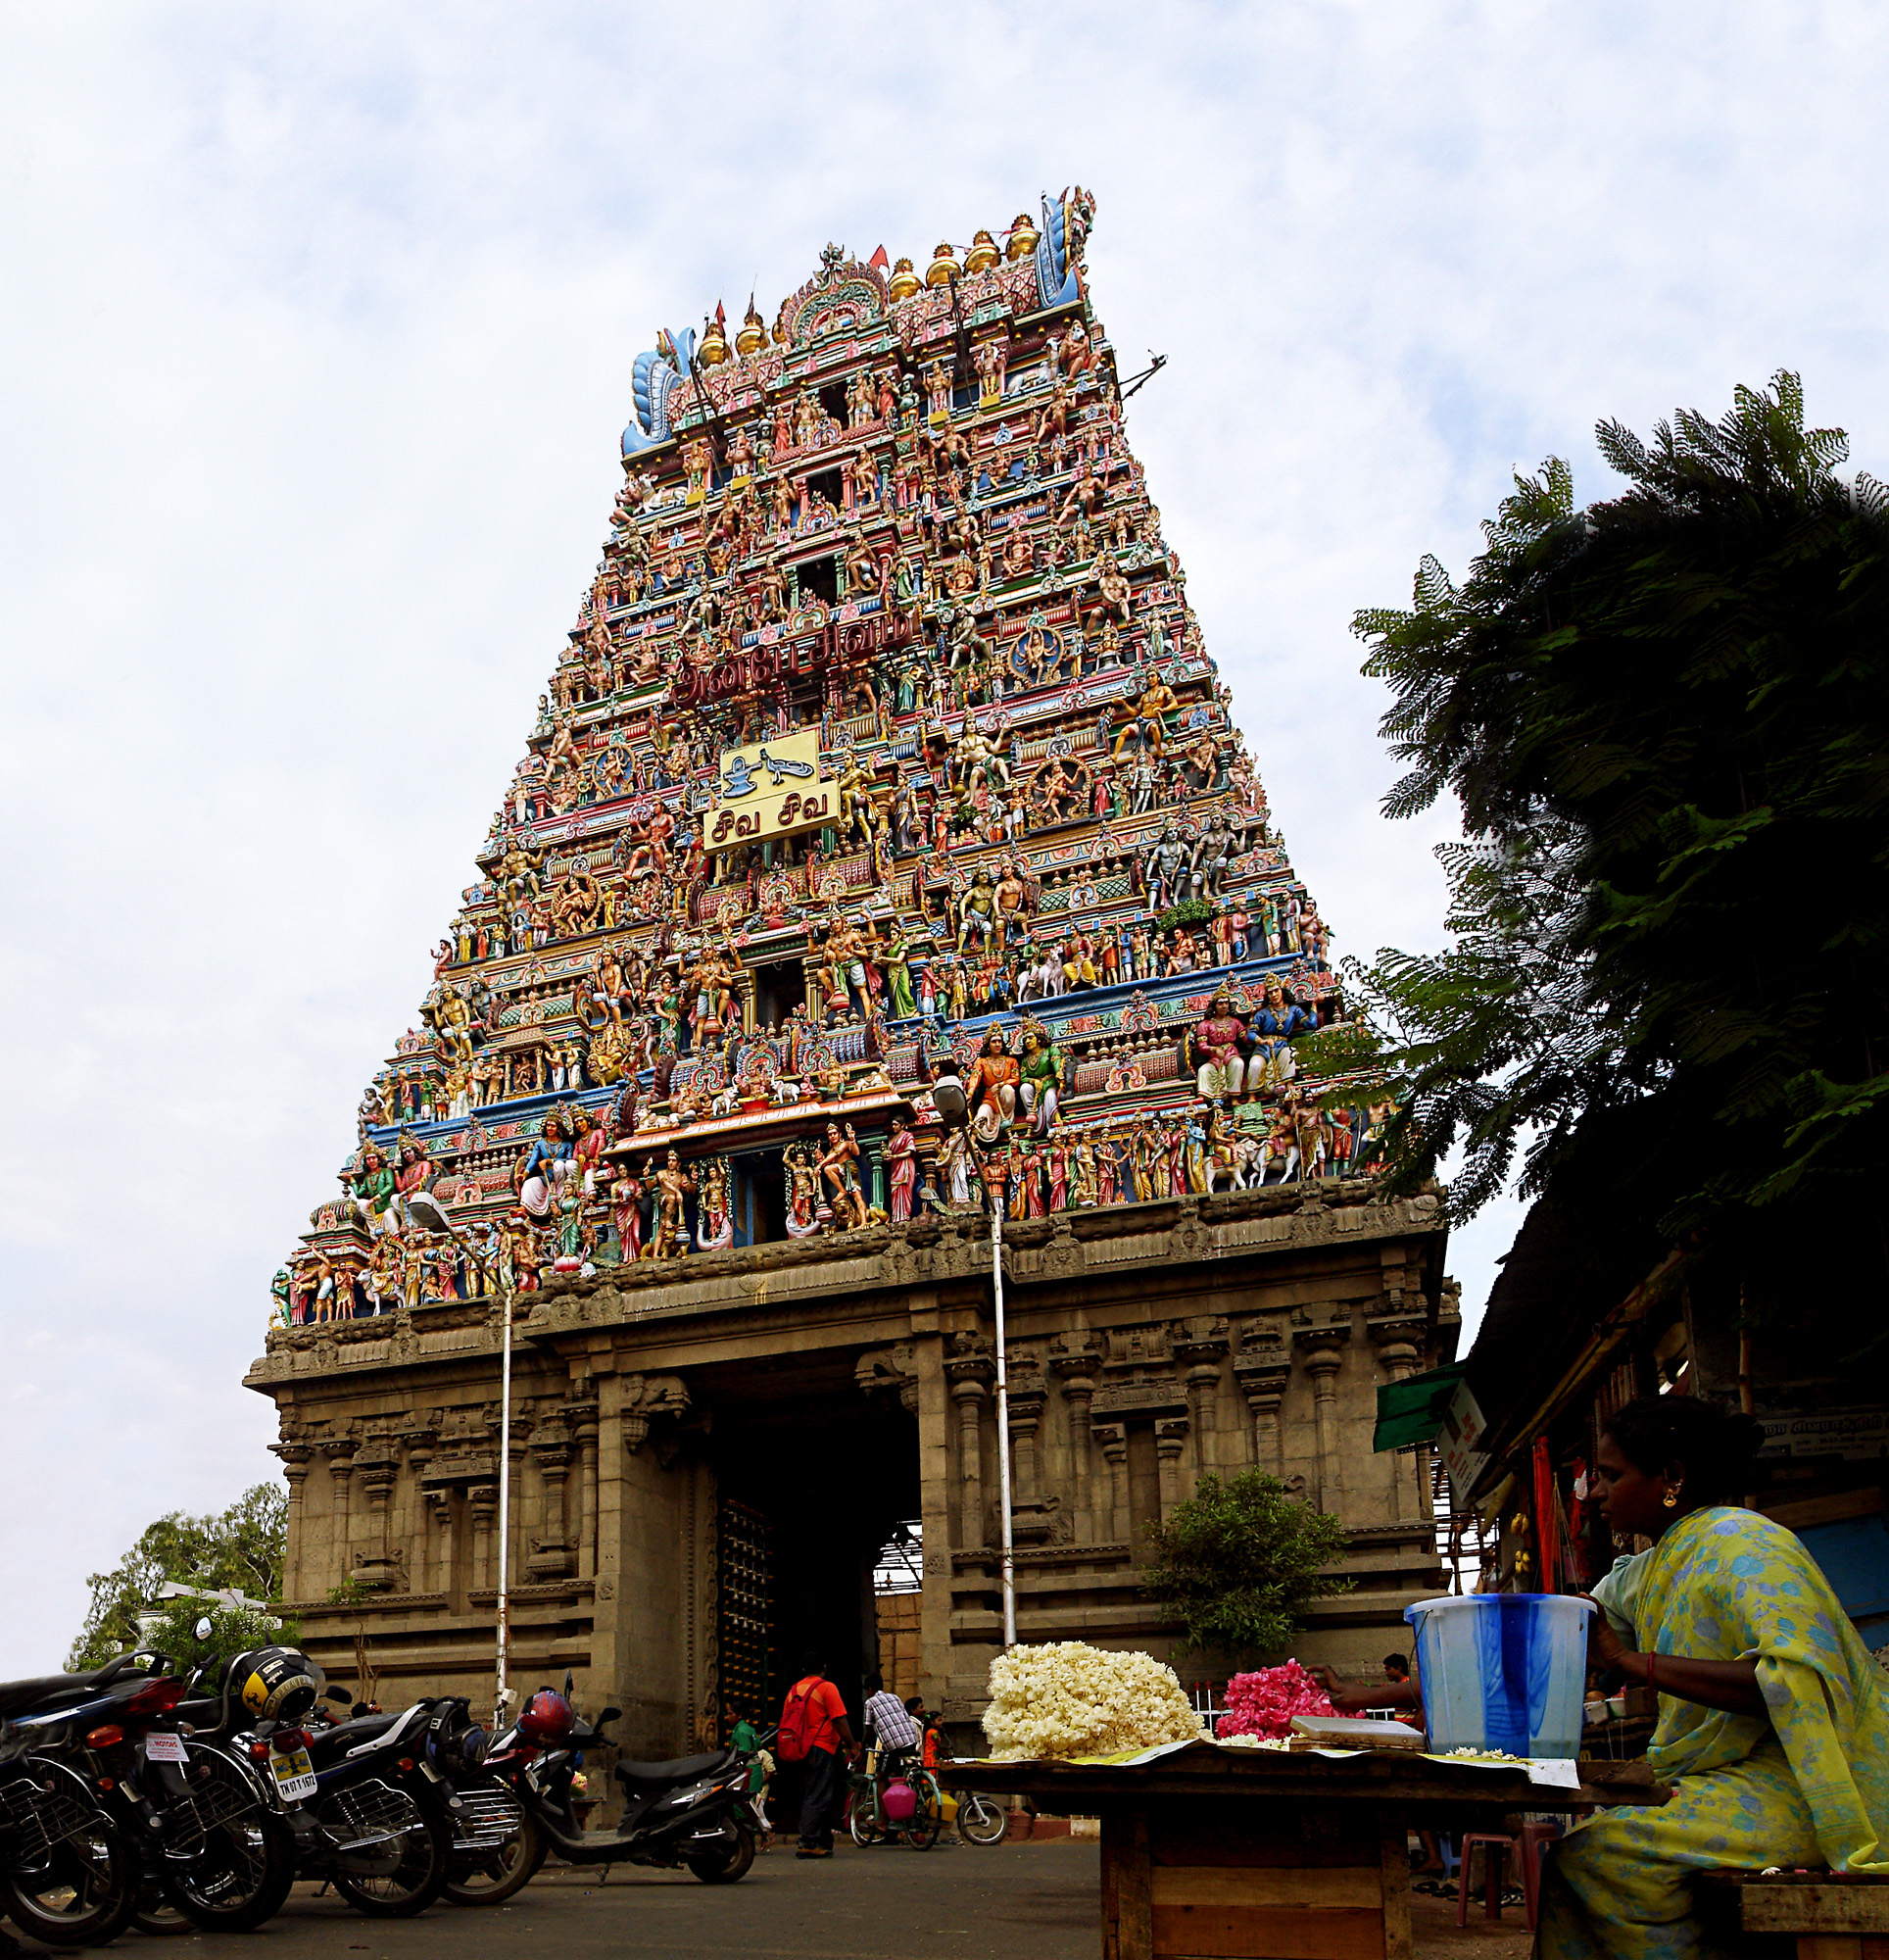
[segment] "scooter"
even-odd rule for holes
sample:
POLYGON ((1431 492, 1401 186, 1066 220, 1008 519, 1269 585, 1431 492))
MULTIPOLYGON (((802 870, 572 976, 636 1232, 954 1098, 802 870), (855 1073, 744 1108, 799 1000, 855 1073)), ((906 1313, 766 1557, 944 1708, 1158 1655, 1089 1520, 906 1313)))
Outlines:
POLYGON ((733 1884, 745 1876, 754 1860, 756 1842, 753 1811, 748 1795, 749 1764, 739 1752, 727 1748, 660 1763, 618 1761, 613 1774, 624 1789, 626 1812, 614 1832, 580 1831, 571 1802, 577 1752, 605 1740, 603 1732, 622 1711, 607 1707, 593 1724, 582 1721, 566 1698, 546 1688, 531 1696, 514 1724, 495 1738, 481 1767, 513 1790, 549 1851, 575 1865, 632 1864, 688 1870, 704 1884, 733 1884))

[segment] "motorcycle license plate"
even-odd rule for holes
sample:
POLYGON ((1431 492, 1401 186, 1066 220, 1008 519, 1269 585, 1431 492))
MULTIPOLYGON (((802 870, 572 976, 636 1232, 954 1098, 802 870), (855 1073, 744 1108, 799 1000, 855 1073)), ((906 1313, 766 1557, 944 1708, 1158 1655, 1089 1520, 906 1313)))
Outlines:
POLYGON ((183 1737, 172 1733, 153 1731, 144 1738, 144 1747, 147 1760, 155 1762, 162 1761, 182 1765, 188 1761, 183 1737))
POLYGON ((298 1802, 315 1794, 318 1781, 313 1771, 311 1760, 306 1749, 297 1749, 290 1752, 271 1752, 269 1762, 278 1797, 285 1802, 298 1802))

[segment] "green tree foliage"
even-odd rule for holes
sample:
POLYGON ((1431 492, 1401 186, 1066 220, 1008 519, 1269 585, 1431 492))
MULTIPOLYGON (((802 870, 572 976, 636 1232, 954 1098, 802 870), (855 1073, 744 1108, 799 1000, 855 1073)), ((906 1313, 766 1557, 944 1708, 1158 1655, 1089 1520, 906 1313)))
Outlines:
POLYGON ((112 1570, 88 1576, 92 1598, 82 1629, 68 1657, 69 1669, 95 1667, 138 1642, 138 1616, 158 1606, 161 1588, 167 1580, 211 1591, 241 1590, 248 1597, 271 1599, 279 1595, 286 1545, 286 1497, 279 1486, 259 1483, 219 1515, 193 1517, 172 1511, 150 1525, 112 1570))
POLYGON ((138 1644, 169 1655, 179 1670, 202 1666, 212 1686, 220 1678, 221 1663, 239 1653, 270 1644, 294 1645, 299 1636, 298 1624, 279 1622, 275 1616, 244 1608, 206 1604, 200 1600, 180 1598, 168 1602, 171 1609, 141 1638, 138 1644), (197 1641, 195 1630, 200 1620, 208 1618, 212 1630, 206 1641, 197 1641))
POLYGON ((1877 1209, 1889 1136, 1889 491, 1867 476, 1838 477, 1848 442, 1839 430, 1806 429, 1799 378, 1779 372, 1767 392, 1741 388, 1722 421, 1683 413, 1645 442, 1612 421, 1597 430, 1602 454, 1629 484, 1623 495, 1576 510, 1568 466, 1553 459, 1505 501, 1461 587, 1426 558, 1409 612, 1363 612, 1355 625, 1396 697, 1382 729, 1409 770, 1385 802, 1389 815, 1414 814, 1449 789, 1461 802, 1467 841, 1444 850, 1454 945, 1435 956, 1388 951, 1349 973, 1366 1010, 1361 1024, 1319 1038, 1324 1066, 1374 1060, 1401 1104, 1386 1141, 1393 1185, 1412 1190, 1462 1150, 1452 1207, 1465 1216, 1501 1189, 1520 1161, 1522 1191, 1575 1204, 1627 1199, 1666 1241, 1777 1282, 1838 1196, 1877 1209))
POLYGON ((1195 1495, 1177 1504, 1170 1519, 1148 1530, 1156 1560, 1142 1573, 1143 1590, 1153 1598, 1181 1608, 1188 1645, 1237 1659, 1278 1654, 1291 1644, 1301 1609, 1312 1599, 1350 1591, 1351 1583, 1322 1577, 1320 1569, 1341 1553, 1347 1540, 1342 1522, 1290 1497, 1277 1477, 1249 1468, 1225 1483, 1210 1473, 1199 1478, 1195 1495))

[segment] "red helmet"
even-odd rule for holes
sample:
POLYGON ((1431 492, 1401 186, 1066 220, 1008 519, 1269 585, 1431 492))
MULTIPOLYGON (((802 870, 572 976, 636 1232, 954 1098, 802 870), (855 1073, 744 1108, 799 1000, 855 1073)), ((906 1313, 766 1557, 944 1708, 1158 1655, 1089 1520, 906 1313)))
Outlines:
POLYGON ((575 1721, 574 1710, 563 1696, 547 1688, 536 1691, 527 1701, 518 1719, 517 1727, 522 1737, 543 1746, 557 1746, 569 1737, 575 1721))

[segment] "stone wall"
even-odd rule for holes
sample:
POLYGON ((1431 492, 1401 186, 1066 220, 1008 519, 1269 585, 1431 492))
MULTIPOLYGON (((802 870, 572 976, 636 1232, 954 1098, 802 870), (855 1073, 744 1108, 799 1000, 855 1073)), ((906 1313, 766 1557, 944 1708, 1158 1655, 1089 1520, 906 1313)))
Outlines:
MULTIPOLYGON (((925 1526, 916 1691, 957 1723, 973 1721, 1000 1636, 994 1371, 988 1226, 973 1214, 636 1267, 520 1297, 514 1316, 509 1572, 515 1686, 574 1675, 586 1707, 617 1703, 631 1752, 667 1755, 708 1739, 719 1723, 715 1524, 722 1478, 755 1423, 784 1480, 857 1433, 855 1455, 815 1492, 868 1561, 875 1503, 908 1492, 925 1526)), ((1229 1475, 1257 1462, 1350 1529, 1341 1574, 1355 1585, 1312 1613, 1301 1652, 1363 1668, 1402 1634, 1402 1605, 1441 1586, 1422 1462, 1371 1451, 1376 1388, 1452 1353, 1456 1327, 1441 1276, 1443 1226, 1432 1195, 1386 1201, 1364 1181, 1262 1190, 1068 1214, 1007 1226, 1004 1237, 1020 1638, 1170 1648, 1177 1627, 1138 1592, 1143 1535, 1210 1471, 1229 1475)), ((343 1680, 363 1650, 387 1701, 446 1690, 491 1704, 498 1542, 500 1308, 454 1301, 367 1320, 273 1331, 248 1384, 276 1400, 291 1496, 287 1589, 312 1649, 343 1680)))

